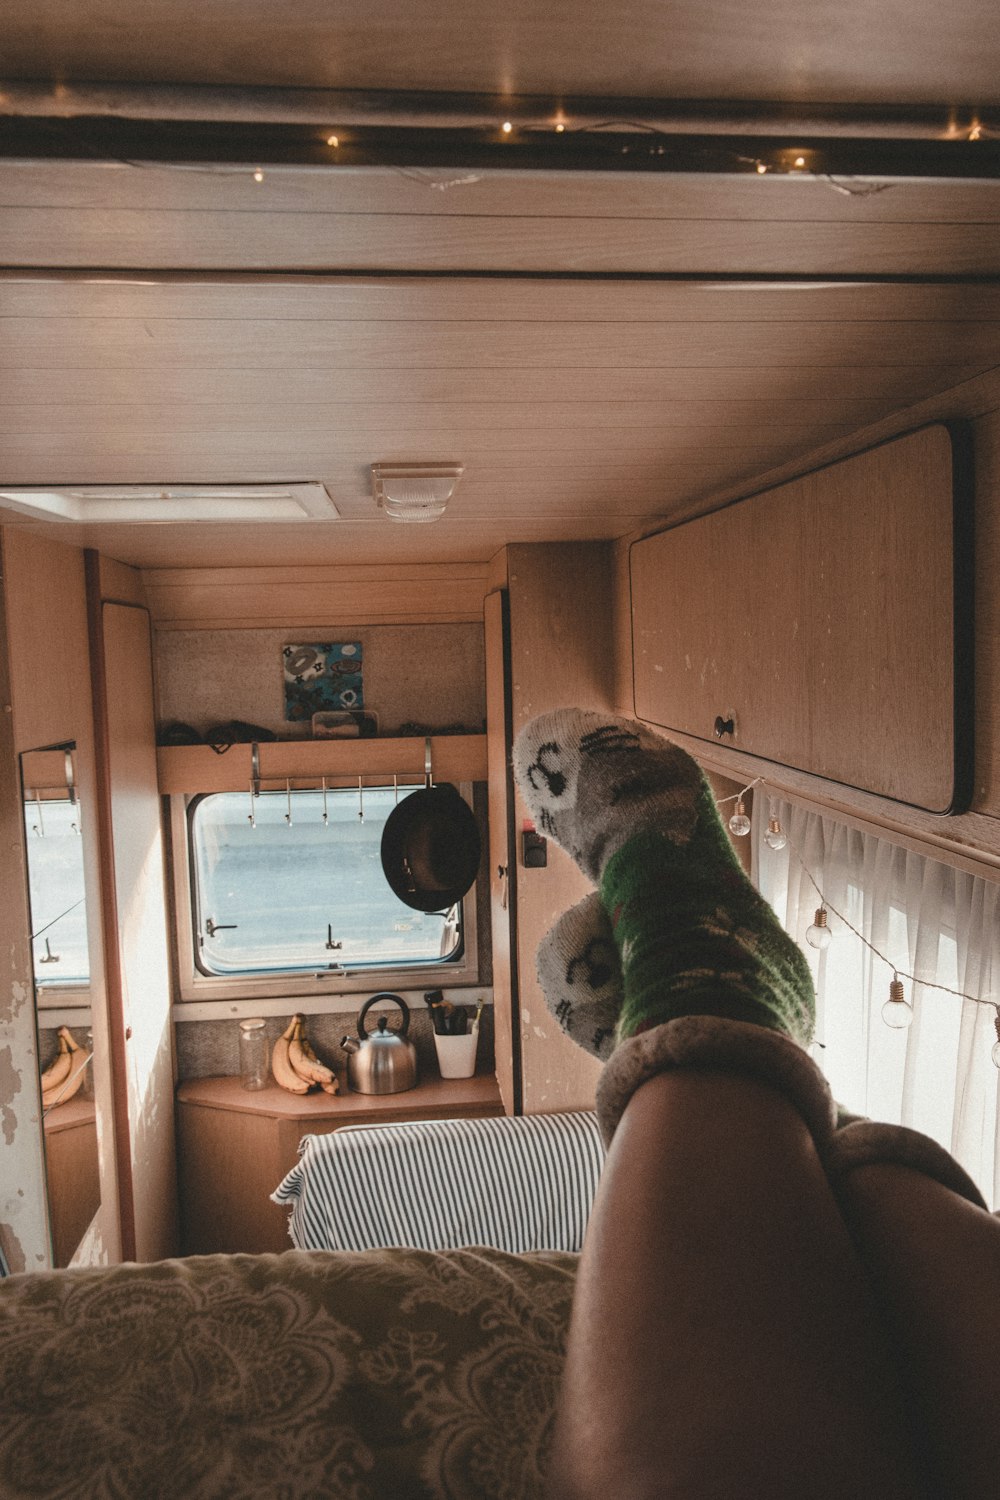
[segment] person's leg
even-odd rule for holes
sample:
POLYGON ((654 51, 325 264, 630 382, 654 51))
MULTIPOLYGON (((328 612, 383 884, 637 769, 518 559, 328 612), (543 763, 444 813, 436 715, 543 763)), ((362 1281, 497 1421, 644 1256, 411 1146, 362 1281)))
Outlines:
MULTIPOLYGON (((863 1280, 818 1160, 837 1118, 825 1084, 803 1049, 812 1035, 814 1007, 808 965, 742 872, 723 829, 710 791, 691 757, 639 725, 570 709, 532 721, 515 746, 515 771, 535 820, 596 881, 620 962, 621 990, 612 1052, 598 1086, 597 1113, 611 1153, 583 1255, 552 1481, 558 1497, 683 1495, 695 1500, 737 1496, 916 1495, 916 1470, 863 1280)), ((593 1052, 606 1052, 603 1002, 577 1017, 593 1052)), ((600 963, 586 983, 597 1000, 600 963)))
POLYGON ((924 1494, 879 1321, 802 1116, 776 1089, 756 1079, 680 1068, 653 1078, 633 1093, 615 1133, 581 1259, 558 1424, 549 1474, 552 1500, 633 1500, 677 1496, 690 1500, 892 1500, 924 1494))
POLYGON ((997 1425, 1000 1391, 1000 1222, 974 1201, 978 1195, 944 1151, 925 1139, 889 1127, 857 1126, 844 1133, 843 1144, 830 1161, 834 1191, 888 1322, 913 1394, 912 1408, 934 1449, 940 1494, 951 1500, 979 1500, 1000 1490, 1000 1440, 997 1425))

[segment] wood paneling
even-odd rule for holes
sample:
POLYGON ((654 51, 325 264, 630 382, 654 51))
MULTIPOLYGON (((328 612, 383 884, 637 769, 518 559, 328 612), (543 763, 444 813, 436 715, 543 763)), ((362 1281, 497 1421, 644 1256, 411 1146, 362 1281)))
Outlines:
POLYGON ((99 584, 102 598, 143 608, 147 607, 145 587, 140 572, 103 555, 98 558, 98 568, 99 584))
MULTIPOLYGON (((606 710, 613 702, 613 651, 611 633, 611 549, 601 545, 573 544, 510 548, 508 557, 511 623, 512 730, 514 738, 528 720, 540 713, 563 705, 606 710)), ((547 868, 525 869, 517 849, 517 927, 524 1112, 529 1113, 591 1108, 600 1064, 567 1039, 547 1010, 535 971, 535 954, 540 941, 564 911, 593 889, 570 858, 549 840, 547 868)), ((520 831, 530 815, 519 794, 515 793, 515 829, 520 831)))
MULTIPOLYGON (((424 739, 415 737, 262 743, 258 748, 262 781, 315 782, 324 775, 333 783, 340 777, 355 781, 359 775, 377 777, 408 776, 424 781, 424 739)), ((208 746, 161 747, 156 751, 160 794, 246 791, 251 775, 251 745, 238 743, 219 756, 208 746)), ((486 735, 431 736, 432 763, 435 781, 487 781, 486 735)))
POLYGON ((14 720, 18 751, 32 749, 81 738, 85 755, 91 752, 89 671, 83 558, 79 550, 43 536, 12 528, 5 533, 5 551, 8 574, 8 627, 11 653, 14 720), (48 683, 46 691, 39 691, 41 668, 48 683))
POLYGON ((337 1096, 293 1096, 272 1085, 256 1094, 242 1090, 239 1078, 207 1078, 181 1084, 177 1098, 178 1147, 182 1209, 182 1239, 184 1254, 231 1253, 278 1253, 289 1248, 287 1208, 270 1203, 270 1195, 297 1161, 299 1141, 306 1134, 326 1134, 345 1125, 380 1124, 430 1119, 495 1117, 503 1112, 494 1078, 480 1074, 465 1080, 431 1080, 398 1095, 366 1096, 347 1092, 337 1096))
POLYGON ((823 0, 805 9, 789 0, 770 0, 750 17, 736 0, 673 6, 666 18, 657 0, 630 0, 612 10, 592 0, 565 9, 521 4, 501 9, 483 0, 462 4, 415 0, 402 11, 393 4, 346 0, 334 9, 312 2, 285 13, 260 0, 215 0, 210 8, 175 0, 146 0, 140 28, 126 0, 101 0, 91 8, 69 12, 49 0, 8 0, 4 72, 9 79, 109 80, 374 90, 411 89, 550 96, 588 94, 686 100, 892 101, 949 105, 968 98, 985 105, 998 99, 992 40, 996 12, 985 0, 969 0, 947 12, 925 0, 907 7, 872 8, 860 0, 823 0))
POLYGON ((101 1205, 95 1106, 92 1101, 78 1097, 51 1111, 45 1118, 45 1140, 46 1166, 49 1191, 53 1265, 59 1268, 68 1266, 101 1205))
POLYGON ((471 216, 572 219, 602 217, 622 219, 772 221, 869 224, 1000 223, 1000 184, 991 180, 926 181, 918 179, 830 184, 828 180, 805 175, 732 176, 721 182, 717 176, 603 172, 496 171, 474 175, 443 168, 404 174, 391 168, 274 172, 267 176, 265 193, 248 170, 178 170, 119 162, 0 161, 0 202, 11 207, 64 210, 102 208, 137 212, 209 210, 219 214, 306 213, 318 216, 383 213, 447 218, 471 216))
POLYGON ((267 176, 265 193, 247 169, 231 171, 155 168, 118 162, 4 161, 0 161, 0 202, 12 208, 60 210, 89 209, 189 212, 193 210, 245 216, 258 213, 330 216, 380 213, 442 218, 488 216, 572 221, 578 218, 787 222, 919 225, 926 222, 962 225, 1000 223, 1000 184, 991 180, 930 181, 917 179, 831 184, 828 180, 805 175, 732 176, 721 182, 718 176, 603 172, 493 171, 472 176, 444 168, 408 174, 389 168, 274 172, 267 176))
POLYGON ((156 569, 146 572, 143 579, 156 629, 215 629, 354 625, 480 621, 486 586, 486 565, 391 565, 341 567, 156 569))
MULTIPOLYGON (((530 278, 492 278, 310 274, 166 272, 152 279, 139 273, 98 279, 80 270, 30 278, 22 272, 0 270, 0 304, 4 317, 59 319, 168 320, 276 320, 287 322, 384 320, 408 322, 481 320, 532 322, 777 322, 858 320, 978 321, 1000 318, 1000 287, 987 283, 824 282, 821 278, 790 285, 691 278, 647 281, 530 278)), ((1000 222, 1000 184, 982 183, 978 189, 938 183, 928 189, 938 217, 947 216, 939 195, 964 191, 963 216, 983 231, 1000 222)), ((636 190, 636 179, 601 178, 599 182, 547 178, 549 194, 584 189, 604 215, 613 215, 616 196, 623 186, 636 190)), ((735 218, 760 217, 740 198, 741 184, 729 181, 722 194, 718 185, 706 184, 705 210, 727 205, 735 218)), ((827 190, 800 183, 788 206, 822 219, 822 201, 839 201, 827 190), (822 196, 807 209, 803 199, 818 191, 822 196)), ((662 207, 683 218, 690 180, 654 184, 665 196, 662 207)), ((327 185, 340 203, 354 177, 313 180, 299 191, 314 199, 327 185)), ((426 196, 408 206, 411 212, 433 211, 442 199, 426 196)), ((9 165, 0 161, 0 202, 9 165)), ((494 177, 488 187, 495 194, 508 179, 494 177)), ((891 194, 894 221, 906 217, 891 194)), ((384 176, 368 193, 385 191, 384 176)), ((908 192, 898 183, 892 193, 908 192)), ((504 211, 517 214, 516 203, 504 211)))
POLYGON ((569 235, 564 220, 369 214, 303 217, 257 211, 249 235, 240 217, 204 211, 9 209, 0 218, 0 259, 4 264, 53 268, 98 265, 110 269, 373 271, 400 268, 415 272, 461 269, 486 272, 716 273, 738 268, 747 275, 926 274, 946 264, 951 274, 982 275, 1000 271, 1000 246, 977 225, 923 224, 917 234, 910 225, 798 223, 791 233, 788 224, 719 219, 698 223, 576 217, 569 235))
MULTIPOLYGON (((601 368, 607 371, 670 367, 822 367, 841 364, 846 349, 860 366, 885 361, 885 330, 878 320, 742 322, 727 320, 643 322, 569 321, 362 320, 200 319, 60 318, 28 319, 5 317, 0 369, 15 370, 32 358, 62 369, 142 368, 267 369, 416 370, 428 367, 470 369, 483 365, 498 370, 601 368)), ((891 362, 895 367, 937 365, 975 368, 993 363, 999 326, 982 321, 893 320, 891 362)))
MULTIPOLYGON (((405 276, 172 279, 162 285, 146 275, 117 284, 107 278, 0 281, 6 367, 16 374, 16 399, 0 409, 7 482, 222 483, 313 478, 326 483, 343 519, 328 525, 68 528, 70 539, 150 569, 169 562, 203 569, 200 601, 178 602, 190 622, 329 622, 333 582, 340 620, 479 619, 483 596, 456 574, 447 588, 382 589, 373 564, 485 562, 506 542, 616 537, 701 504, 907 403, 961 382, 1000 359, 1000 292, 992 286, 679 283, 405 276), (374 509, 369 478, 373 460, 458 457, 467 469, 444 519, 431 528, 399 528, 374 509), (233 565, 306 561, 342 571, 313 575, 295 596, 269 598, 233 565)), ((151 600, 158 623, 167 618, 159 591, 151 600)))
POLYGON ((396 369, 390 362, 377 371, 285 369, 279 378, 267 370, 229 368, 223 380, 217 371, 196 366, 175 370, 139 365, 134 368, 93 368, 83 382, 79 373, 46 364, 24 365, 17 371, 16 400, 43 414, 30 423, 20 419, 21 430, 37 431, 46 421, 57 434, 62 412, 78 408, 99 421, 101 405, 124 408, 120 415, 110 414, 126 438, 129 424, 139 419, 136 407, 175 406, 179 443, 189 413, 195 433, 199 430, 198 411, 207 407, 271 406, 273 423, 294 424, 297 409, 307 420, 333 403, 346 408, 334 416, 342 427, 357 405, 366 411, 365 421, 377 420, 383 403, 410 406, 403 419, 410 424, 427 404, 454 407, 453 420, 461 421, 461 407, 474 403, 473 418, 495 430, 494 412, 502 425, 518 427, 518 406, 552 407, 565 426, 567 408, 590 402, 600 407, 605 419, 629 418, 629 407, 640 406, 635 418, 642 426, 652 407, 661 409, 668 427, 675 404, 714 403, 723 425, 731 402, 741 415, 771 417, 778 425, 786 418, 812 418, 819 402, 831 420, 851 424, 879 414, 870 407, 874 401, 885 414, 962 376, 955 366, 921 368, 892 364, 891 326, 887 328, 881 362, 870 366, 856 360, 846 339, 838 366, 812 372, 805 368, 670 367, 669 359, 658 367, 615 371, 613 383, 604 367, 489 369, 396 369))
POLYGON ((114 958, 109 967, 109 985, 115 993, 117 1061, 124 1074, 127 1119, 118 1119, 119 1142, 125 1146, 134 1212, 134 1256, 140 1260, 156 1260, 176 1252, 176 1182, 173 1137, 173 1057, 170 1018, 170 975, 166 928, 166 903, 159 797, 157 786, 149 620, 145 610, 106 602, 100 612, 100 682, 103 686, 101 753, 107 801, 104 850, 109 900, 105 904, 106 943, 114 958))
POLYGON ((748 752, 930 810, 948 811, 957 782, 954 594, 960 575, 952 559, 953 505, 952 446, 948 431, 938 424, 634 545, 631 557, 636 712, 663 727, 711 740, 716 717, 736 716, 735 744, 748 752), (920 731, 914 734, 914 705, 919 704, 920 731))

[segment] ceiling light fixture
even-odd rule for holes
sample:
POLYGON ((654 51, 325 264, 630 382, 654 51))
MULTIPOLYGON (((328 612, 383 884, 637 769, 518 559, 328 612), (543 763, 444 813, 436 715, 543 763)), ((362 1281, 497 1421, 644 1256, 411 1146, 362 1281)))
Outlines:
POLYGON ((17 488, 0 488, 0 507, 38 519, 75 523, 264 522, 289 522, 339 519, 339 513, 324 486, 316 481, 290 484, 169 486, 99 485, 17 488))
POLYGON ((427 523, 440 518, 464 470, 463 464, 451 462, 383 463, 372 464, 373 492, 376 503, 392 520, 414 523, 427 523))

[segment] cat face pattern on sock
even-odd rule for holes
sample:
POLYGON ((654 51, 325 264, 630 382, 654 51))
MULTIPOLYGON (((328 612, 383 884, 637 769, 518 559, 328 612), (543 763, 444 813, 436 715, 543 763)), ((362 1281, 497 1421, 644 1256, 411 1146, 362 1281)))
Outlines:
POLYGON ((613 1050, 623 998, 623 983, 621 963, 611 926, 597 890, 563 914, 538 947, 536 963, 539 981, 547 1007, 567 1036, 592 1055, 606 1061, 613 1050))
MULTIPOLYGON (((813 1036, 814 1000, 809 964, 744 874, 721 823, 712 793, 691 756, 633 721, 572 709, 543 715, 526 726, 515 745, 514 764, 521 790, 541 830, 565 848, 598 886, 621 960, 623 994, 615 1037, 619 1041, 678 1017, 702 1014, 750 1022, 783 1032, 804 1047, 813 1036)), ((568 927, 552 960, 566 960, 568 927)), ((588 1027, 574 1028, 570 1009, 563 1012, 571 1035, 588 1027)))
MULTIPOLYGON (((563 915, 538 946, 537 973, 546 1006, 570 1040, 601 1061, 607 1061, 615 1048, 618 1023, 624 999, 624 981, 611 923, 596 890, 563 915)), ((836 1126, 838 1130, 866 1118, 837 1104, 836 1126)), ((709 918, 708 929, 719 931, 718 925, 709 918)))
POLYGON ((540 831, 560 844, 595 883, 608 859, 628 838, 654 818, 661 835, 683 845, 694 831, 694 795, 702 778, 694 761, 677 747, 639 724, 580 710, 561 710, 530 722, 518 738, 514 754, 515 775, 540 831))

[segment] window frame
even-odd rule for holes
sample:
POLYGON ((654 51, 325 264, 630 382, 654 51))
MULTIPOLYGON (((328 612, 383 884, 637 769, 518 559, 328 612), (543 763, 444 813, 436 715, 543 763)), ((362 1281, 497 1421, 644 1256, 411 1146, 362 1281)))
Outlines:
MULTIPOLYGON (((352 1007, 356 996, 384 989, 398 992, 479 987, 477 924, 478 881, 462 900, 462 950, 459 959, 426 965, 367 967, 345 972, 291 971, 234 975, 208 975, 199 970, 196 960, 197 943, 196 916, 189 807, 208 793, 174 794, 169 799, 171 922, 176 970, 177 1020, 195 1003, 221 1006, 226 1017, 257 1013, 284 1014, 291 999, 316 1012, 345 1008, 336 999, 347 996, 352 1007)), ((463 798, 472 808, 472 783, 462 782, 457 787, 463 798)), ((312 782, 298 781, 294 790, 314 790, 312 782)))

